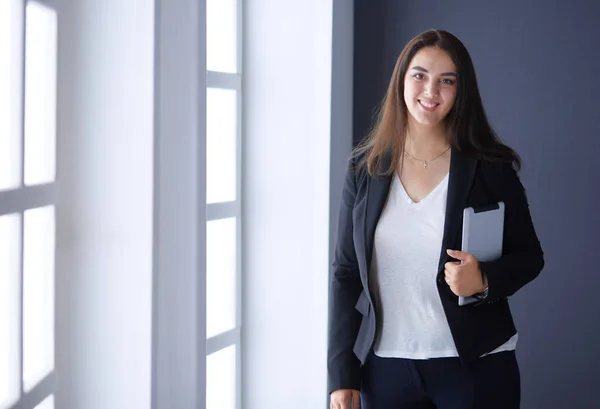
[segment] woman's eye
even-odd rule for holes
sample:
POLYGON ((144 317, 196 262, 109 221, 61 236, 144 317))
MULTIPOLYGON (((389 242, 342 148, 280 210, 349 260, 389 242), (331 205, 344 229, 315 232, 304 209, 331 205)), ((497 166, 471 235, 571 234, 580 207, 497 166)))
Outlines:
POLYGON ((455 81, 451 79, 442 79, 442 83, 449 85, 454 85, 455 81))
POLYGON ((424 77, 424 75, 419 73, 415 74, 412 76, 417 79, 423 79, 424 77))

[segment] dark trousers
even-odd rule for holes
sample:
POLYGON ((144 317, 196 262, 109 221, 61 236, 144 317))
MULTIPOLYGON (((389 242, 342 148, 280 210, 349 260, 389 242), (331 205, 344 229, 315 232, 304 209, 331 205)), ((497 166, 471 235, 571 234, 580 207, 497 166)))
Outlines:
POLYGON ((381 358, 371 353, 362 369, 361 402, 361 409, 518 409, 520 405, 520 373, 514 351, 505 351, 483 357, 466 367, 456 358, 438 358, 422 360, 416 360, 396 358, 381 358))

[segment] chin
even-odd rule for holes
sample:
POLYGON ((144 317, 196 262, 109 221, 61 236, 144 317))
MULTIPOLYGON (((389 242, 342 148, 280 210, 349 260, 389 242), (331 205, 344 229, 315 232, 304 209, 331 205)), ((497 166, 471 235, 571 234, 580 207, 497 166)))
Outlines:
POLYGON ((420 126, 433 128, 438 126, 444 121, 440 120, 433 120, 422 118, 414 118, 414 121, 420 126))
POLYGON ((416 116, 409 112, 409 114, 414 122, 420 126, 427 127, 436 127, 444 122, 444 117, 437 116, 433 117, 427 115, 423 115, 419 111, 416 116))

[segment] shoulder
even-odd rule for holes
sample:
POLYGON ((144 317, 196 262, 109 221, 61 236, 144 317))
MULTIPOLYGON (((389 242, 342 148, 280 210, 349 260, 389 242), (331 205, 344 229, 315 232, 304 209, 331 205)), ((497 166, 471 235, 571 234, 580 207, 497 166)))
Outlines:
POLYGON ((494 162, 480 160, 479 167, 485 184, 495 192, 498 196, 504 200, 511 200, 516 198, 520 201, 526 200, 526 192, 519 175, 511 162, 494 162))
POLYGON ((353 151, 348 161, 349 165, 348 172, 352 174, 356 185, 359 186, 363 184, 369 176, 367 165, 367 161, 368 153, 364 152, 359 152, 353 151))
POLYGON ((520 178, 512 163, 508 162, 494 162, 486 160, 478 160, 479 167, 484 177, 496 183, 510 182, 520 178))

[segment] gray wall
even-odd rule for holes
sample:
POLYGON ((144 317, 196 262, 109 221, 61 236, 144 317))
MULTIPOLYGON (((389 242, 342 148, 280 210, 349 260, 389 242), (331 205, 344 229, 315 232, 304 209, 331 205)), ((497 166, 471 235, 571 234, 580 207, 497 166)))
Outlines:
POLYGON ((418 2, 391 0, 379 2, 380 8, 375 10, 373 1, 355 0, 354 114, 354 141, 360 139, 370 124, 373 109, 383 95, 397 57, 405 43, 420 32, 430 28, 441 28, 453 32, 465 43, 473 58, 483 99, 490 121, 503 140, 519 152, 525 162, 521 177, 527 190, 534 221, 546 255, 546 267, 538 279, 511 298, 511 306, 521 336, 517 350, 521 368, 524 409, 599 408, 597 389, 600 384, 600 320, 595 317, 600 308, 598 263, 594 256, 600 253, 597 235, 600 230, 600 217, 597 212, 600 195, 598 160, 600 153, 600 124, 598 120, 600 89, 600 54, 598 50, 600 2, 586 1, 484 1, 472 0, 448 3, 418 2))

